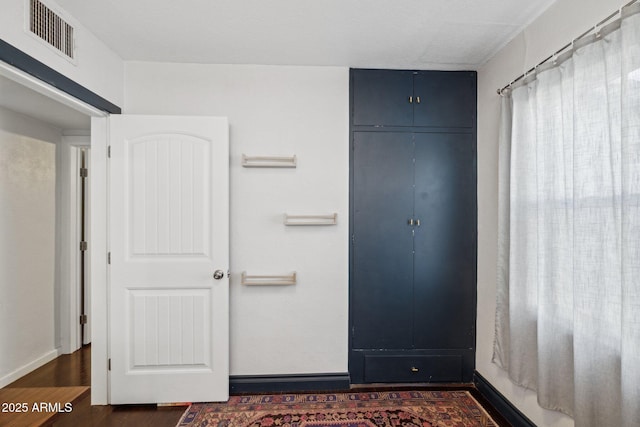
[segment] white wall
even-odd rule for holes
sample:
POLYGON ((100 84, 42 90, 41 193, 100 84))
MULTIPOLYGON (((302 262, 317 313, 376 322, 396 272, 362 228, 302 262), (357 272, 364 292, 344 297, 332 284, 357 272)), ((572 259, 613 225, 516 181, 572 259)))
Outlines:
POLYGON ((57 356, 55 348, 54 303, 55 185, 55 143, 61 140, 61 131, 34 119, 0 108, 0 388, 57 356))
POLYGON ((111 50, 52 0, 41 0, 49 7, 74 26, 76 43, 76 63, 71 62, 61 55, 40 39, 32 35, 28 30, 28 1, 22 0, 3 0, 0 16, 0 39, 12 45, 118 106, 122 106, 123 100, 123 61, 111 50))
POLYGON ((594 25, 624 4, 619 0, 559 0, 478 70, 478 285, 478 307, 476 369, 528 417, 539 426, 573 426, 572 419, 559 413, 541 409, 537 403, 535 394, 511 383, 505 372, 491 362, 494 337, 494 321, 496 301, 496 290, 498 181, 498 133, 500 109, 500 99, 496 91, 594 25))
POLYGON ((226 115, 230 121, 231 175, 231 375, 347 372, 348 367, 348 178, 349 156, 348 121, 348 68, 231 65, 165 64, 132 62, 125 65, 125 114, 226 115), (249 155, 298 155, 297 169, 250 169, 240 167, 242 153, 249 155), (240 274, 245 270, 250 274, 278 274, 298 271, 298 285, 286 287, 249 287, 240 285, 240 274), (285 227, 282 222, 284 212, 292 214, 338 213, 338 225, 317 227, 285 227))

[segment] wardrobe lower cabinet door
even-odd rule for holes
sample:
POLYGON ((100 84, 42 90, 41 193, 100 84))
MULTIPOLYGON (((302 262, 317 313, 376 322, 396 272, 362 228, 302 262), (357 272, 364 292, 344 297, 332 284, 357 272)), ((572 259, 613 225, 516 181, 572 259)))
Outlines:
POLYGON ((353 221, 351 304, 352 328, 352 348, 404 348, 411 346, 413 318, 411 309, 413 278, 412 228, 406 224, 413 212, 413 143, 411 134, 390 132, 354 132, 353 221))
POLYGON ((414 344, 416 348, 470 348, 474 346, 474 331, 476 307, 475 283, 476 271, 476 217, 475 150, 472 134, 433 133, 415 133, 416 168, 415 173, 415 214, 421 223, 415 230, 414 291, 414 344))

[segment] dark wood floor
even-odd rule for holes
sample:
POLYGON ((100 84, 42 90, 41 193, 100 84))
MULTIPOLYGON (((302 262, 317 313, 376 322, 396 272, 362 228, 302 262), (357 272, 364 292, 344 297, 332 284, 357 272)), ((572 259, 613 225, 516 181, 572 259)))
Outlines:
MULTIPOLYGON (((58 414, 47 426, 63 427, 94 426, 141 427, 151 426, 156 427, 175 427, 186 408, 182 407, 157 407, 153 405, 90 406, 90 393, 73 404, 73 411, 65 414, 58 414)), ((90 345, 70 355, 63 355, 22 378, 10 384, 6 388, 85 386, 90 386, 90 345)), ((476 399, 489 413, 499 426, 511 426, 482 396, 476 389, 471 386, 460 385, 421 387, 411 386, 411 388, 469 390, 476 399)), ((357 386, 353 388, 359 391, 374 390, 370 386, 357 386)), ((375 389, 404 388, 397 385, 395 387, 383 386, 375 389)))
MULTIPOLYGON (((94 426, 143 427, 147 426, 160 427, 175 427, 186 408, 182 407, 157 407, 153 405, 91 406, 89 393, 85 397, 74 403, 71 413, 59 414, 46 426, 67 427, 94 426)), ((72 354, 61 356, 22 378, 8 385, 7 388, 42 387, 80 386, 84 385, 90 386, 90 345, 72 354)))

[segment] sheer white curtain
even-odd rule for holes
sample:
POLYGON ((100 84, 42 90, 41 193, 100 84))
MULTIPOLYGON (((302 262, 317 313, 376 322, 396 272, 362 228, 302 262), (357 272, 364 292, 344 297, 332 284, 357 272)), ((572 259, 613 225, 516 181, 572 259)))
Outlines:
POLYGON ((576 43, 573 50, 537 70, 537 74, 504 96, 500 141, 500 195, 498 289, 494 362, 508 371, 513 381, 522 386, 536 390, 541 407, 559 410, 574 417, 576 426, 640 426, 640 3, 623 9, 621 20, 603 28, 599 34, 576 43))

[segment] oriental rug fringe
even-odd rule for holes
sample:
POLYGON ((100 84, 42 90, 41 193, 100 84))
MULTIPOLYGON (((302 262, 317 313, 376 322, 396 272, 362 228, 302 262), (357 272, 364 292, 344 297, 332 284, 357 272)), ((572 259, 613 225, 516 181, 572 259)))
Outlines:
POLYGON ((338 393, 322 394, 295 394, 232 396, 228 403, 204 403, 192 404, 183 415, 177 427, 394 427, 497 427, 496 423, 472 396, 468 391, 392 391, 387 392, 338 393))

